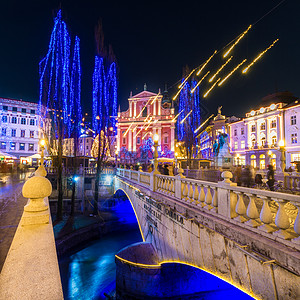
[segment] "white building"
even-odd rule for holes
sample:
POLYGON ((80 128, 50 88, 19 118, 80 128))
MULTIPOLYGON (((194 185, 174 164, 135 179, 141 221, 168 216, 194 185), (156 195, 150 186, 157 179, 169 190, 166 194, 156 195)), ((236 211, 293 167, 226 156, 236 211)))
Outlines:
MULTIPOLYGON (((79 145, 78 146, 78 150, 76 154, 76 156, 89 157, 91 157, 91 151, 94 139, 92 136, 89 136, 84 134, 79 137, 78 141, 79 145)), ((65 138, 63 141, 63 155, 71 157, 74 156, 74 139, 72 138, 65 138)))
POLYGON ((32 155, 39 152, 39 140, 41 136, 41 130, 39 129, 39 125, 38 104, 19 100, 0 98, 0 148, 1 152, 7 153, 18 158, 32 155))
POLYGON ((246 113, 246 117, 239 121, 229 124, 229 129, 231 153, 234 156, 235 164, 246 165, 250 165, 264 170, 268 164, 272 164, 277 169, 280 165, 281 153, 279 147, 279 141, 283 141, 285 145, 286 157, 286 167, 291 166, 291 162, 300 160, 300 144, 298 143, 300 115, 300 105, 297 100, 290 104, 282 103, 273 103, 270 105, 264 106, 257 110, 246 113))

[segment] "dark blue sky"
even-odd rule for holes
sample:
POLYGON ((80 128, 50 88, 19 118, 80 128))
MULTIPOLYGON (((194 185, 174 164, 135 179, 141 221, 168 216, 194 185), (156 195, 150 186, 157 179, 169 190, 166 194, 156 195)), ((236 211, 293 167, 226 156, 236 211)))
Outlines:
MULTIPOLYGON (((143 84, 147 82, 148 90, 156 92, 167 83, 169 87, 175 84, 181 78, 183 66, 188 65, 193 68, 204 62, 215 49, 220 50, 229 42, 271 10, 280 1, 263 0, 235 1, 185 1, 181 2, 171 1, 100 1, 92 0, 46 1, 30 0, 24 1, 10 0, 0 4, 1 17, 0 36, 0 97, 19 98, 37 102, 39 89, 38 66, 39 60, 46 54, 53 24, 53 18, 61 4, 64 18, 72 35, 78 35, 81 40, 82 82, 82 97, 84 109, 91 112, 92 85, 91 81, 93 69, 95 49, 94 45, 94 27, 100 17, 102 18, 106 43, 112 45, 118 61, 119 69, 119 101, 122 109, 127 109, 127 101, 130 91, 136 93, 143 90, 143 84)), ((300 97, 300 49, 300 0, 287 0, 254 25, 247 35, 238 45, 233 52, 234 60, 228 71, 245 57, 250 61, 261 51, 267 47, 278 37, 280 41, 256 64, 246 76, 238 72, 223 86, 215 90, 203 103, 211 113, 215 113, 217 106, 222 105, 224 114, 242 116, 260 103, 261 98, 273 92, 288 90, 300 97)), ((224 62, 219 53, 206 70, 213 71, 224 62)), ((177 90, 169 89, 170 96, 174 95, 177 90)))

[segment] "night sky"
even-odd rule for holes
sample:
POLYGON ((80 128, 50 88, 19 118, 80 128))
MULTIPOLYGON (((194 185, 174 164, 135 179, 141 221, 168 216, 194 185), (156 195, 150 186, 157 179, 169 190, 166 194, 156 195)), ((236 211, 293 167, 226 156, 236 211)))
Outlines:
MULTIPOLYGON (((238 71, 221 87, 213 91, 202 103, 210 113, 215 113, 218 106, 223 105, 223 114, 241 116, 259 105, 261 98, 276 91, 291 91, 296 97, 300 96, 300 0, 285 0, 276 8, 270 12, 281 0, 217 1, 138 1, 112 1, 80 0, 58 1, 32 0, 22 1, 11 0, 1 1, 0 50, 0 96, 37 102, 39 90, 38 64, 47 51, 53 24, 53 18, 61 6, 64 19, 72 36, 78 35, 81 40, 82 87, 82 99, 84 111, 91 112, 92 102, 92 78, 95 51, 94 28, 100 17, 102 19, 106 45, 111 44, 117 58, 119 69, 119 81, 118 100, 122 110, 127 109, 127 100, 131 90, 135 94, 143 90, 144 82, 150 91, 157 92, 160 87, 162 91, 167 83, 170 96, 174 96, 176 83, 181 79, 183 66, 187 65, 192 69, 200 65, 216 50, 221 50, 208 65, 206 70, 214 71, 226 61, 220 57, 225 51, 224 47, 246 29, 251 24, 255 24, 233 51, 234 59, 223 74, 229 71, 242 60, 246 58, 250 61, 260 52, 266 48, 278 37, 279 41, 245 76, 238 71)), ((208 85, 203 85, 203 94, 207 89, 208 85)))

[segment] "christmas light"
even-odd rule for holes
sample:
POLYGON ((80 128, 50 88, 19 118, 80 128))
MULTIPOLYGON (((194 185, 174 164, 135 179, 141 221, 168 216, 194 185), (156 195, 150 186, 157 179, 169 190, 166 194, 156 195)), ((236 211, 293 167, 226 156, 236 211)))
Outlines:
POLYGON ((183 111, 184 110, 181 111, 173 118, 171 122, 175 122, 175 121, 183 111))
POLYGON ((232 55, 217 71, 216 72, 209 80, 209 82, 212 82, 214 79, 223 69, 231 60, 233 57, 232 55))
POLYGON ((243 69, 242 73, 244 73, 245 74, 254 63, 255 65, 255 62, 259 60, 263 55, 279 41, 279 39, 276 39, 272 44, 258 55, 245 69, 243 69))
POLYGON ((244 59, 241 63, 236 66, 224 79, 222 79, 218 85, 219 86, 221 86, 234 72, 243 64, 248 60, 246 59, 244 59))
POLYGON ((192 109, 180 122, 180 124, 183 124, 186 119, 192 112, 192 109))
POLYGON ((214 114, 213 114, 203 122, 194 132, 195 133, 196 133, 208 122, 210 118, 214 116, 214 114))
POLYGON ((218 80, 208 89, 210 90, 207 90, 205 94, 203 96, 205 99, 213 89, 215 86, 220 80, 220 78, 218 78, 218 80))
POLYGON ((178 87, 179 88, 181 88, 186 82, 190 77, 196 69, 193 69, 190 73, 185 79, 178 87))
POLYGON ((191 91, 191 93, 195 93, 194 92, 201 83, 207 76, 210 72, 209 70, 199 81, 196 85, 191 91))
POLYGON ((235 42, 228 50, 223 56, 224 58, 228 56, 228 55, 239 42, 247 33, 249 31, 252 26, 253 25, 249 25, 249 26, 239 37, 235 42))
POLYGON ((196 74, 198 77, 202 71, 209 62, 217 52, 217 50, 215 50, 215 51, 207 60, 202 66, 198 72, 196 74))

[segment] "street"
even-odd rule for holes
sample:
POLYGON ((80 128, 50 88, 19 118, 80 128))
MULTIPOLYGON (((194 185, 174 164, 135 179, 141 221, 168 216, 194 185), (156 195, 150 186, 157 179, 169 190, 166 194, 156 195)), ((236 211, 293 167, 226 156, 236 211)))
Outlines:
POLYGON ((2 172, 0 175, 0 240, 0 271, 1 271, 13 238, 21 217, 23 212, 23 209, 27 202, 27 199, 24 198, 21 193, 23 184, 27 179, 31 172, 26 173, 4 174, 2 172))

